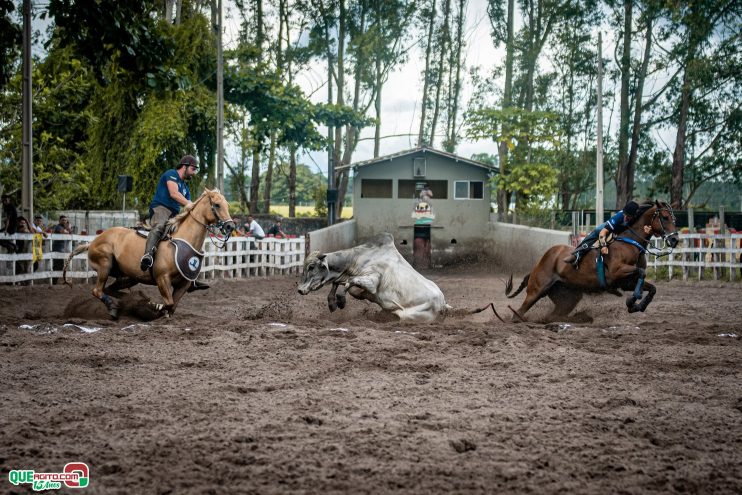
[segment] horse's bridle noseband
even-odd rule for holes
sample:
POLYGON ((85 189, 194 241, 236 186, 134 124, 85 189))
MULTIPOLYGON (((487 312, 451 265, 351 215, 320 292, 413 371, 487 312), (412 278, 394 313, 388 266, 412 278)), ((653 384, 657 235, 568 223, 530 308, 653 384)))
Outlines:
MULTIPOLYGON (((214 216, 217 220, 213 223, 206 224, 198 220, 196 217, 191 215, 193 207, 187 212, 194 220, 203 226, 209 233, 209 240, 219 249, 225 247, 234 229, 234 221, 230 219, 226 221, 222 220, 217 213, 215 205, 210 196, 208 196, 211 210, 214 216)), ((204 197, 200 197, 194 204, 199 202, 204 197)))
POLYGON ((668 243, 668 238, 679 235, 678 234, 677 230, 667 234, 664 223, 664 218, 661 214, 662 211, 666 211, 668 212, 674 226, 676 224, 676 220, 673 212, 670 207, 658 207, 654 213, 651 222, 652 223, 654 222, 655 218, 659 218, 661 233, 661 237, 664 243, 667 247, 668 243))

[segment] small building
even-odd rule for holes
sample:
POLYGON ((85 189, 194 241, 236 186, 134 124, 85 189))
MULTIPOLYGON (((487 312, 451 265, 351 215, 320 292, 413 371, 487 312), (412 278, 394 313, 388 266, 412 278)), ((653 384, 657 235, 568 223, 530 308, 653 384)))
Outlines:
POLYGON ((490 210, 491 196, 490 179, 499 171, 496 167, 425 146, 349 165, 353 172, 353 209, 358 239, 362 240, 381 232, 388 232, 394 235, 397 246, 402 254, 409 257, 416 237, 424 235, 425 228, 414 228, 424 223, 429 225, 429 238, 434 261, 445 254, 462 256, 466 253, 483 250, 491 238, 490 210), (432 195, 430 202, 432 214, 421 220, 422 215, 414 213, 420 203, 420 193, 426 184, 432 195))

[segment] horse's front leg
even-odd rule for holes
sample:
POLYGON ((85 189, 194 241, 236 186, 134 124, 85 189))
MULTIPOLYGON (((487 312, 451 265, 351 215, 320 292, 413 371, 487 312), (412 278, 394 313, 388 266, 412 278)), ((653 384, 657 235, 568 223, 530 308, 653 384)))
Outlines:
MULTIPOLYGON (((156 304, 150 301, 150 305, 158 312, 162 312, 166 316, 172 314, 172 309, 174 304, 173 293, 173 289, 170 275, 166 273, 156 276, 156 282, 160 293, 163 299, 163 304, 156 304)), ((186 288, 187 290, 187 283, 186 288)))
POLYGON ((656 287, 652 284, 644 281, 643 287, 643 291, 647 291, 648 293, 647 295, 637 307, 637 311, 644 312, 652 300, 656 293, 656 287))
POLYGON ((174 312, 182 297, 187 293, 188 289, 192 282, 188 281, 184 283, 174 289, 172 296, 173 302, 171 306, 166 308, 170 315, 174 314, 174 312))
MULTIPOLYGON (((648 302, 646 301, 639 305, 635 303, 642 298, 642 292, 645 290, 650 291, 650 301, 654 294, 653 290, 656 292, 653 285, 644 283, 646 273, 644 269, 636 266, 627 265, 623 265, 620 269, 616 271, 616 276, 617 280, 635 280, 636 284, 632 293, 626 300, 626 304, 629 313, 640 311, 644 311, 648 302)), ((631 287, 625 285, 624 290, 631 290, 631 287)))

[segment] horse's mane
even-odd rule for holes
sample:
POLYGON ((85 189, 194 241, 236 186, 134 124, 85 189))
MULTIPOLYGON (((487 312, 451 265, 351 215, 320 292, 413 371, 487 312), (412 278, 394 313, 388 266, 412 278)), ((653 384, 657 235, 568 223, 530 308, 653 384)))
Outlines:
POLYGON ((188 206, 184 207, 182 211, 168 221, 166 225, 166 232, 172 233, 176 232, 178 228, 182 223, 186 219, 190 213, 203 198, 214 192, 219 193, 219 189, 214 189, 212 190, 206 189, 197 199, 188 206))
POLYGON ((646 211, 650 209, 655 206, 656 206, 654 202, 649 200, 642 202, 639 206, 639 208, 636 217, 638 219, 642 217, 646 211))
POLYGON ((658 201, 648 200, 644 200, 640 205, 634 223, 638 222, 648 210, 652 208, 657 206, 658 203, 661 207, 665 207, 669 208, 669 204, 664 201, 656 200, 658 201))

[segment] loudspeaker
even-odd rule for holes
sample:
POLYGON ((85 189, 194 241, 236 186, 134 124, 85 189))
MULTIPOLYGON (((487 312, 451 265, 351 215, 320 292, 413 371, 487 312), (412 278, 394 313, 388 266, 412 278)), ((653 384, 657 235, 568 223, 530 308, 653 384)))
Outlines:
POLYGON ((117 191, 124 193, 132 191, 133 181, 133 177, 124 175, 119 175, 118 180, 117 191))

